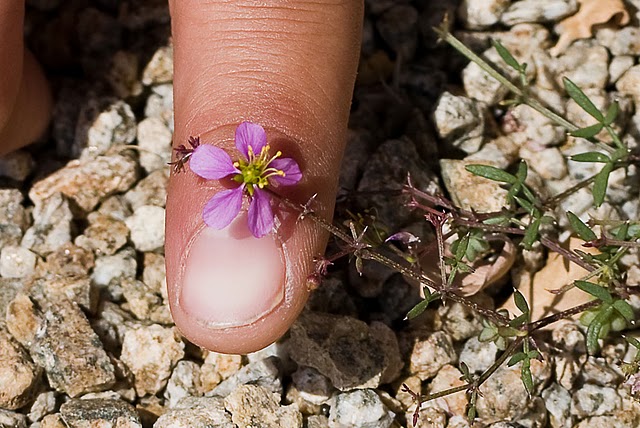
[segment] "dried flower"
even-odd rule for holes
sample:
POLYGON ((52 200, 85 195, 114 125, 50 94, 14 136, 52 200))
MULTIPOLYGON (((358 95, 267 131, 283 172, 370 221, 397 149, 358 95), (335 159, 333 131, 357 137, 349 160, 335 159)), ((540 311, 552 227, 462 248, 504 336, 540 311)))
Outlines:
POLYGON ((280 151, 271 156, 265 130, 260 125, 249 122, 242 122, 236 130, 235 137, 236 148, 246 157, 234 162, 224 150, 210 145, 200 145, 193 150, 189 160, 191 170, 200 177, 210 180, 220 179, 231 176, 232 180, 239 183, 238 187, 218 192, 208 201, 203 210, 203 219, 208 226, 217 229, 222 229, 229 225, 241 210, 243 193, 250 199, 248 211, 248 226, 253 235, 258 238, 267 234, 273 229, 274 219, 270 194, 263 189, 269 186, 288 186, 296 184, 303 176, 296 161, 291 158, 280 158, 280 151))

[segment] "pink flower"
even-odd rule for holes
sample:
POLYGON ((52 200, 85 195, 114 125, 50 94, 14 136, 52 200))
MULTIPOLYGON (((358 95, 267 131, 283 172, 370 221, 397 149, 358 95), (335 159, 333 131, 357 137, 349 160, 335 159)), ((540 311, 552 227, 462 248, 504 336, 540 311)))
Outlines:
POLYGON ((189 160, 191 170, 200 177, 210 180, 215 180, 230 176, 235 182, 240 183, 238 187, 218 192, 208 201, 203 210, 203 221, 211 228, 222 229, 229 225, 241 210, 243 193, 250 199, 248 211, 248 228, 257 239, 267 234, 273 229, 274 219, 270 194, 264 190, 269 185, 282 186, 295 185, 303 176, 296 161, 290 158, 280 158, 281 152, 270 155, 265 131, 260 125, 249 122, 243 122, 236 129, 235 138, 236 148, 246 157, 235 162, 231 158, 224 150, 210 145, 199 145, 193 151, 189 160))

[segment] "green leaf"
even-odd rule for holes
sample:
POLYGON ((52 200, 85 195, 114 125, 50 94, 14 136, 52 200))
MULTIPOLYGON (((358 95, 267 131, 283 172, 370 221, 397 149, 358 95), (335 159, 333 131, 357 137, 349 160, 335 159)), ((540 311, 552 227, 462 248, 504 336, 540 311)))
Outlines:
POLYGON ((518 169, 516 173, 516 178, 517 178, 519 182, 524 183, 527 177, 528 171, 528 166, 526 162, 525 161, 521 161, 518 166, 518 169))
POLYGON ((599 285, 586 281, 576 280, 574 283, 576 287, 585 292, 606 303, 612 303, 613 299, 612 295, 603 287, 599 285))
POLYGON ((405 319, 406 319, 410 320, 415 318, 422 314, 427 308, 430 302, 430 301, 425 299, 413 307, 408 313, 405 319))
POLYGON ((606 193, 608 182, 609 176, 613 169, 613 163, 606 163, 602 170, 597 174, 594 183, 593 190, 594 204, 598 207, 603 204, 606 193))
POLYGON ((478 336, 478 341, 483 342, 488 342, 494 340, 497 336, 498 338, 498 331, 490 328, 484 328, 480 333, 479 338, 478 336))
MULTIPOLYGON (((516 328, 528 322, 529 320, 530 315, 527 313, 523 313, 509 322, 509 326, 515 328, 516 328)), ((514 330, 510 331, 504 329, 500 331, 502 335, 507 335, 505 336, 511 337, 517 335, 518 331, 514 330)))
POLYGON ((521 378, 527 392, 530 397, 533 393, 534 391, 534 387, 531 370, 529 364, 525 365, 523 364, 521 371, 521 378))
POLYGON ((569 222, 572 228, 578 235, 581 239, 588 242, 597 239, 597 235, 583 222, 581 220, 578 216, 569 211, 567 215, 569 222))
POLYGON ((506 48, 502 45, 500 41, 493 39, 492 44, 500 56, 509 66, 517 71, 520 71, 522 67, 519 63, 506 48))
POLYGON ((511 220, 510 219, 510 218, 504 215, 498 215, 498 216, 485 219, 482 223, 484 224, 491 225, 499 225, 504 226, 509 224, 511 220))
POLYGON ((580 138, 590 139, 594 137, 603 129, 603 125, 601 123, 597 123, 597 124, 578 129, 570 132, 570 135, 580 138))
POLYGON ((626 240, 628 236, 629 225, 626 221, 618 228, 615 234, 616 239, 621 240, 626 240))
POLYGON ((518 204, 522 207, 530 214, 534 213, 535 207, 532 203, 531 203, 525 199, 524 199, 517 196, 514 197, 518 204))
POLYGON ((588 353, 591 355, 595 354, 599 347, 598 340, 599 339, 612 310, 611 305, 600 310, 597 315, 589 325, 587 330, 586 341, 588 353))
POLYGON ((468 248, 469 242, 469 234, 465 234, 461 239, 457 241, 457 244, 454 250, 455 252, 455 257, 458 261, 462 260, 466 253, 468 248))
POLYGON ((526 231, 523 239, 521 244, 525 249, 530 250, 532 247, 538 236, 539 229, 541 221, 538 217, 530 224, 526 231))
POLYGON ((624 300, 616 300, 613 304, 613 306, 616 310, 627 322, 631 322, 635 319, 635 315, 632 307, 629 303, 624 300))
POLYGON ((640 351, 640 341, 639 341, 635 338, 631 336, 624 336, 625 340, 630 344, 640 351))
POLYGON ((506 172, 501 169, 491 166, 487 165, 475 164, 470 165, 466 165, 465 169, 473 174, 495 181, 508 183, 513 184, 517 182, 517 178, 513 175, 506 172))
POLYGON ((523 294, 517 290, 514 290, 514 301, 517 308, 524 314, 529 314, 530 310, 527 302, 523 294))
POLYGON ((563 79, 564 86, 567 93, 583 110, 596 119, 600 122, 604 122, 604 116, 587 96, 578 86, 565 76, 563 79))
POLYGON ((607 125, 611 125, 615 120, 616 119, 619 112, 619 105, 617 101, 614 101, 609 107, 606 113, 605 119, 604 120, 604 124, 607 125))
POLYGON ((602 153, 598 152, 584 152, 586 153, 581 153, 570 157, 570 160, 578 162, 597 162, 606 163, 612 160, 606 155, 602 153))
POLYGON ((507 364, 510 367, 522 361, 528 357, 526 353, 522 352, 521 352, 514 354, 510 359, 507 364))

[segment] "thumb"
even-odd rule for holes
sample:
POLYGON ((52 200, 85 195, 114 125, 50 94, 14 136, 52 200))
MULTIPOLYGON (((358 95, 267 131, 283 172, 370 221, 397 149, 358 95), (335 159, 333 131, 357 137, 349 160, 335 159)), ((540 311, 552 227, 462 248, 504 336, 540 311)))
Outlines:
MULTIPOLYGON (((363 5, 360 0, 276 0, 269 2, 254 0, 200 2, 191 0, 171 2, 175 73, 174 83, 175 145, 184 144, 190 136, 200 136, 202 144, 215 145, 225 150, 234 160, 241 157, 234 144, 235 128, 242 122, 249 121, 265 127, 268 142, 301 165, 302 181, 287 190, 287 197, 302 204, 317 192, 315 211, 327 220, 331 218, 359 52, 363 5)), ((284 222, 277 231, 256 239, 247 228, 246 200, 240 215, 226 228, 218 231, 203 224, 203 209, 212 196, 224 189, 219 182, 203 180, 187 168, 185 172, 172 174, 167 205, 166 245, 167 281, 172 313, 176 324, 186 337, 198 345, 223 353, 248 353, 268 345, 284 334, 303 308, 308 294, 306 279, 313 268, 312 258, 323 253, 328 235, 308 220, 297 222, 295 214, 278 219, 284 222)))

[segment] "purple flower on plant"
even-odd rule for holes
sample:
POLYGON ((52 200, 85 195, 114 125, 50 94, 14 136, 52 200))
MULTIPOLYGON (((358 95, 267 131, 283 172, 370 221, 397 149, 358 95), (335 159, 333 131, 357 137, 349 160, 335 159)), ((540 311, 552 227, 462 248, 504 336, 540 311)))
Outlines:
POLYGON ((250 202, 248 210, 248 226, 253 235, 259 239, 270 232, 274 225, 274 215, 271 203, 271 195, 264 189, 270 186, 289 186, 298 183, 303 176, 296 161, 291 158, 281 158, 281 151, 271 155, 265 131, 260 125, 249 122, 243 122, 236 128, 235 139, 236 147, 245 157, 234 162, 224 150, 210 145, 197 145, 190 154, 189 162, 191 170, 200 177, 210 180, 216 180, 231 176, 232 180, 239 183, 238 187, 220 191, 209 200, 203 210, 203 221, 211 228, 222 229, 229 225, 241 210, 243 194, 247 196, 250 202))

